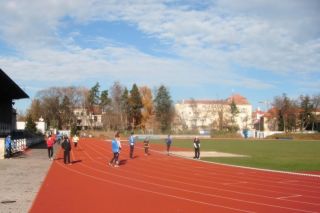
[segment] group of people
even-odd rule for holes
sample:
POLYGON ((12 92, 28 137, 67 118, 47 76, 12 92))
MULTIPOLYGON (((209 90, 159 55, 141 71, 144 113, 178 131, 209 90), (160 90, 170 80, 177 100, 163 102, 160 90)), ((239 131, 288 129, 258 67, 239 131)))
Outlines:
MULTIPOLYGON (((56 138, 54 134, 49 133, 49 134, 46 141, 48 153, 49 160, 54 160, 53 155, 53 148, 55 143, 61 144, 61 146, 64 151, 64 164, 68 164, 71 165, 72 163, 70 159, 70 154, 72 147, 69 139, 67 135, 63 135, 63 136, 58 133, 56 138), (62 140, 62 144, 61 142, 62 140)), ((79 138, 76 133, 72 138, 72 142, 73 142, 75 148, 76 148, 79 141, 79 138)))
MULTIPOLYGON (((111 166, 115 167, 119 167, 120 162, 119 161, 119 157, 121 149, 120 133, 118 132, 116 132, 115 136, 112 140, 111 144, 113 155, 113 156, 109 163, 107 163, 111 166)), ((136 141, 136 136, 135 138, 133 131, 128 139, 130 150, 129 155, 130 159, 133 159, 134 157, 133 152, 134 154, 134 148, 136 141)), ((146 137, 144 141, 144 143, 145 155, 149 155, 149 137, 146 137)))
MULTIPOLYGON (((107 163, 111 166, 115 167, 119 167, 119 157, 121 149, 120 133, 116 131, 115 136, 112 140, 111 145, 113 156, 109 163, 107 163)), ((136 136, 135 138, 133 131, 128 139, 130 149, 129 156, 132 160, 134 158, 133 156, 134 148, 136 141, 136 136)), ((193 141, 195 153, 194 159, 200 159, 200 141, 199 137, 196 136, 193 141)), ((149 141, 150 143, 149 137, 146 137, 143 142, 144 149, 145 155, 149 155, 149 141)), ((166 139, 167 153, 168 156, 170 153, 170 148, 173 141, 171 136, 170 133, 166 139)))

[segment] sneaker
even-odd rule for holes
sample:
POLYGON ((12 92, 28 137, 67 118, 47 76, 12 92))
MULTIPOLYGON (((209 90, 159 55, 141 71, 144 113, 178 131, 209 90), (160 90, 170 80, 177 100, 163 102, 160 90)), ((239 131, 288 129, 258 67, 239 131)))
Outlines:
POLYGON ((114 167, 119 167, 119 165, 114 165, 114 167))
POLYGON ((108 165, 111 166, 113 165, 109 162, 108 165))

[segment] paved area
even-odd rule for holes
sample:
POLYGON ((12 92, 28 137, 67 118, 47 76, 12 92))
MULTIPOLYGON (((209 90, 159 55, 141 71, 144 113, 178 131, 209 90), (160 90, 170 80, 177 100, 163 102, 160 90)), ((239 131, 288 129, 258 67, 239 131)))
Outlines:
POLYGON ((45 144, 39 144, 24 152, 16 155, 13 158, 9 159, 0 160, 0 213, 20 213, 28 212, 47 173, 52 161, 48 160, 47 151, 45 144))

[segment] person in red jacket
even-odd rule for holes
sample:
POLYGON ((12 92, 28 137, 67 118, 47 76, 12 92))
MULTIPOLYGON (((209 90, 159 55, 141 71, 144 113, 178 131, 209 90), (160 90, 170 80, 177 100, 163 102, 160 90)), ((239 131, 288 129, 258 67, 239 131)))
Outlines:
POLYGON ((55 142, 54 139, 51 134, 50 134, 47 139, 46 141, 48 152, 48 154, 49 160, 53 160, 53 146, 55 142))

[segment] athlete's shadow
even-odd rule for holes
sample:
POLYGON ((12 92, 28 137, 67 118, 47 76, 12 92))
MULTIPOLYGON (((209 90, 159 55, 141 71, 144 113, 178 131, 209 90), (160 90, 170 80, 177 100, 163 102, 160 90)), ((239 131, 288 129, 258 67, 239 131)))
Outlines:
POLYGON ((81 160, 76 160, 72 161, 72 164, 81 163, 83 161, 81 160))
POLYGON ((127 159, 123 159, 119 161, 119 165, 125 165, 127 163, 127 159))

